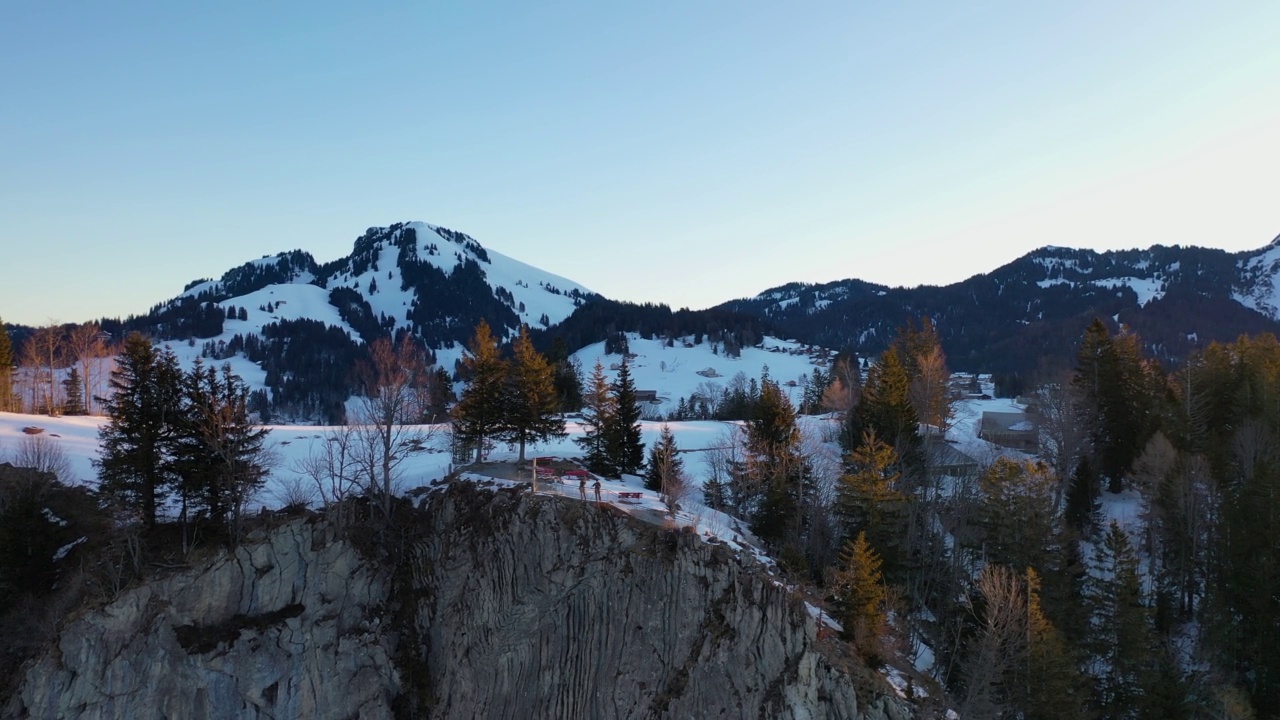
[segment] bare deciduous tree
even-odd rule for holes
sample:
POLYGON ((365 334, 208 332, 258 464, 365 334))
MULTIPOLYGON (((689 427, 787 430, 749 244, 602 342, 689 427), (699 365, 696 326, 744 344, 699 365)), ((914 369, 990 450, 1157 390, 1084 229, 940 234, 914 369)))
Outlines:
POLYGON ((356 432, 354 426, 341 426, 328 429, 320 446, 311 450, 307 455, 294 461, 292 469, 295 473, 307 477, 314 483, 319 497, 331 514, 332 519, 341 533, 347 523, 349 510, 346 501, 359 491, 358 475, 360 470, 355 451, 356 432))
POLYGON ((426 391, 428 374, 423 352, 407 336, 399 345, 393 346, 389 340, 379 338, 370 348, 370 362, 361 369, 365 392, 358 398, 353 424, 354 439, 351 450, 366 492, 376 500, 385 518, 390 518, 392 498, 401 480, 401 467, 410 455, 424 450, 434 435, 434 426, 412 424, 421 420, 412 413, 421 405, 417 394, 426 391))
POLYGON ((59 482, 70 483, 75 479, 69 458, 56 440, 42 435, 24 437, 14 450, 12 461, 15 466, 33 468, 39 471, 53 474, 59 482))
POLYGON ((1033 395, 1035 412, 1031 413, 1031 418, 1037 428, 1041 453, 1056 473, 1059 481, 1055 494, 1055 507, 1061 508, 1065 489, 1064 484, 1072 475, 1077 461, 1085 452, 1088 441, 1088 425, 1081 413, 1080 404, 1069 382, 1064 379, 1059 382, 1049 383, 1038 388, 1033 395))
POLYGON ((846 413, 856 406, 860 398, 861 390, 861 378, 859 369, 851 358, 843 357, 832 366, 830 383, 823 393, 821 402, 823 408, 830 412, 846 413))
POLYGON ((65 343, 61 327, 52 321, 47 326, 39 328, 24 343, 23 356, 37 376, 36 386, 40 387, 38 394, 33 393, 31 411, 59 415, 60 407, 56 369, 61 365, 65 351, 65 343))
POLYGON ((1027 620, 1028 600, 1023 581, 1018 574, 1003 566, 989 565, 983 568, 976 581, 978 591, 982 597, 979 632, 974 649, 968 663, 967 693, 961 709, 961 717, 1001 718, 1007 707, 1007 684, 1027 650, 1027 620))
POLYGON ((927 426, 926 434, 944 438, 954 421, 954 405, 949 386, 950 374, 946 364, 946 359, 939 345, 932 345, 914 358, 916 373, 910 382, 908 393, 910 402, 921 422, 927 426))
POLYGON ((103 360, 107 357, 106 336, 96 322, 72 327, 67 336, 67 350, 70 361, 78 365, 83 386, 83 399, 85 412, 90 415, 95 414, 95 398, 101 390, 103 360))

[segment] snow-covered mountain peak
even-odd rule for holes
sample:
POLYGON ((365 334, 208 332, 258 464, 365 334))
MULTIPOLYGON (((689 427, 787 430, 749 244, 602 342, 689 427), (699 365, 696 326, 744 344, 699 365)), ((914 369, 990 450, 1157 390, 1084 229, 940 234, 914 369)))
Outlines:
POLYGON ((1239 281, 1232 296, 1242 304, 1264 314, 1273 319, 1280 320, 1280 235, 1267 245, 1254 251, 1241 254, 1238 261, 1239 273, 1239 281))

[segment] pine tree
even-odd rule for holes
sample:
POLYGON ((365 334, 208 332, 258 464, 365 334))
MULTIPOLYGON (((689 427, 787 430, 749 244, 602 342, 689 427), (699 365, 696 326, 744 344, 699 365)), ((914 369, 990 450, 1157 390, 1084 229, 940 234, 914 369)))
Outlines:
POLYGON ((870 371, 858 405, 848 414, 842 439, 845 450, 852 452, 863 437, 866 430, 872 430, 876 437, 893 446, 899 462, 906 468, 917 468, 924 458, 922 441, 918 431, 918 420, 910 398, 910 379, 902 357, 897 347, 890 346, 877 360, 870 371))
POLYGON ((101 492, 126 508, 137 511, 146 527, 155 527, 159 505, 169 494, 175 481, 172 453, 174 438, 174 421, 180 412, 180 370, 173 354, 167 351, 157 352, 148 339, 135 332, 127 337, 109 383, 112 393, 104 407, 110 422, 100 429, 100 457, 94 461, 99 473, 101 492))
POLYGON ((1150 612, 1144 603, 1138 557, 1125 531, 1113 521, 1104 535, 1097 551, 1095 569, 1090 579, 1088 594, 1093 613, 1092 653, 1096 660, 1095 684, 1097 704, 1107 718, 1136 718, 1143 689, 1150 681, 1151 661, 1156 652, 1150 612))
POLYGON ((585 392, 582 413, 583 435, 574 441, 584 450, 584 463, 591 472, 603 475, 613 476, 617 474, 617 468, 611 463, 606 440, 606 432, 616 411, 616 404, 600 361, 596 361, 585 392))
POLYGON ((664 423, 659 437, 651 448, 644 475, 644 483, 645 489, 666 494, 667 479, 683 472, 683 462, 677 453, 677 448, 674 436, 669 427, 664 423))
POLYGON ((1154 401, 1160 392, 1151 369, 1143 363, 1136 335, 1126 333, 1113 338, 1101 320, 1095 318, 1083 335, 1072 383, 1081 404, 1081 414, 1089 428, 1098 473, 1107 479, 1111 492, 1119 492, 1123 487, 1123 479, 1155 430, 1154 401))
POLYGON ((1025 682, 1021 686, 1026 690, 1020 704, 1028 720, 1079 720, 1088 717, 1085 707, 1085 694, 1083 680, 1065 639, 1045 615, 1041 603, 1039 575, 1032 569, 1027 568, 1028 610, 1028 641, 1025 682))
POLYGON ((507 364, 500 356, 497 342, 492 335, 488 323, 482 319, 476 328, 474 338, 463 359, 464 369, 471 379, 453 411, 454 434, 458 441, 475 447, 475 463, 483 460, 485 443, 495 437, 501 430, 505 413, 504 405, 507 399, 507 364))
POLYGON ((11 411, 16 410, 13 382, 14 355, 11 340, 2 320, 0 320, 0 411, 11 411))
POLYGON ((1066 495, 1066 519, 1077 531, 1093 527, 1100 505, 1097 499, 1099 494, 1098 482, 1091 463, 1086 456, 1080 458, 1072 475, 1066 495))
POLYGON ((841 623, 844 637, 853 641, 875 663, 880 649, 877 641, 886 620, 885 600, 886 594, 881 568, 881 560, 862 532, 846 543, 828 580, 828 586, 833 596, 836 619, 841 623))
POLYGON ((61 414, 68 415, 86 415, 83 391, 82 379, 78 368, 73 366, 69 369, 67 377, 62 381, 64 392, 64 400, 61 414))
POLYGON ((705 480, 702 485, 703 497, 703 504, 707 507, 719 511, 725 511, 727 504, 727 491, 723 482, 717 477, 712 477, 705 480))
POLYGON ((197 361, 194 368, 182 377, 182 413, 175 423, 174 464, 182 479, 180 486, 184 520, 193 515, 207 517, 211 523, 226 530, 232 544, 238 539, 240 523, 247 502, 264 483, 267 473, 264 444, 268 431, 250 420, 248 407, 250 394, 248 386, 225 363, 220 371, 197 361))
POLYGON ((1025 461, 1016 461, 1001 457, 978 480, 982 495, 979 505, 979 524, 982 530, 982 547, 989 561, 1015 568, 1034 568, 1042 572, 1046 570, 1050 552, 1058 544, 1055 540, 1057 519, 1054 509, 1054 486, 1056 481, 1046 466, 1025 461))
POLYGON ((628 360, 623 360, 617 378, 611 387, 615 409, 604 428, 604 442, 609 461, 619 476, 623 474, 635 474, 643 467, 644 455, 644 448, 639 421, 641 415, 633 381, 631 377, 628 360))
POLYGON ((949 385, 950 372, 935 328, 931 319, 926 317, 921 320, 918 330, 910 323, 901 331, 895 341, 909 378, 908 397, 919 421, 927 426, 929 432, 944 436, 953 422, 953 410, 949 385))
POLYGON ((777 544, 786 539, 798 545, 802 531, 804 511, 812 496, 811 482, 808 477, 808 468, 799 455, 800 436, 793 406, 774 381, 766 379, 761 384, 753 415, 745 425, 745 462, 730 470, 735 493, 740 499, 755 494, 757 501, 748 510, 752 531, 765 542, 777 544))
POLYGON ((577 359, 570 356, 567 344, 563 337, 558 336, 552 340, 551 346, 546 355, 547 362, 553 367, 553 379, 560 409, 564 413, 576 412, 583 407, 583 387, 581 367, 577 359))
POLYGON ((878 438, 869 428, 849 460, 849 467, 838 487, 838 511, 844 522, 848 536, 855 533, 869 535, 870 541, 888 561, 894 571, 900 568, 903 559, 901 549, 906 531, 906 509, 907 497, 901 490, 901 473, 894 448, 878 438))
POLYGON ((553 379, 553 370, 544 357, 535 350, 528 334, 528 327, 522 325, 519 336, 513 345, 514 357, 508 373, 507 397, 500 431, 497 436, 506 442, 519 445, 518 462, 524 462, 526 443, 541 442, 567 436, 563 418, 558 415, 559 401, 553 379))

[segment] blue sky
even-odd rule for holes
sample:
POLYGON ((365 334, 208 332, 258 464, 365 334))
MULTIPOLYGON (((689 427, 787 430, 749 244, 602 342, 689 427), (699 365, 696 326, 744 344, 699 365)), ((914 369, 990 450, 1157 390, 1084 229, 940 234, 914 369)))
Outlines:
POLYGON ((897 285, 952 283, 1047 244, 1105 249, 1181 243, 1237 250, 1262 246, 1280 232, 1280 2, 845 2, 453 3, 122 2, 6 3, 0 13, 0 318, 31 324, 137 313, 177 293, 185 283, 275 251, 302 247, 323 261, 343 255, 366 227, 420 219, 467 232, 492 249, 578 281, 612 298, 704 307, 787 282, 857 278, 897 285))

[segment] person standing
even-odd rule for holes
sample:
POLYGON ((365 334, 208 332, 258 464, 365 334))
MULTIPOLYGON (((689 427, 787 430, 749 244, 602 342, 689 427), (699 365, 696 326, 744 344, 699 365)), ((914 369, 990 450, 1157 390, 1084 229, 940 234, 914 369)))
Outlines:
POLYGON ((587 500, 586 487, 586 476, 584 475, 579 477, 580 496, 581 500, 585 501, 587 500))
POLYGON ((596 479, 593 485, 595 497, 595 500, 599 505, 601 501, 601 484, 599 480, 600 479, 596 479))

